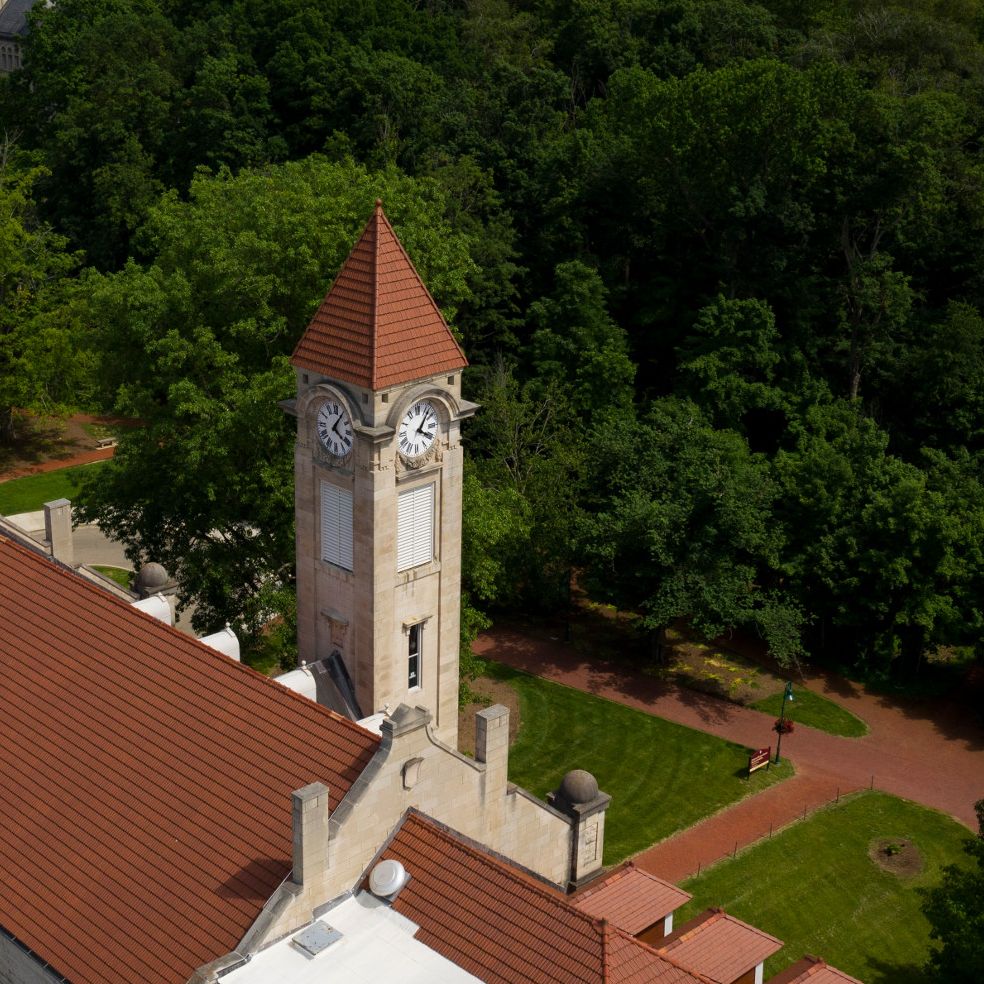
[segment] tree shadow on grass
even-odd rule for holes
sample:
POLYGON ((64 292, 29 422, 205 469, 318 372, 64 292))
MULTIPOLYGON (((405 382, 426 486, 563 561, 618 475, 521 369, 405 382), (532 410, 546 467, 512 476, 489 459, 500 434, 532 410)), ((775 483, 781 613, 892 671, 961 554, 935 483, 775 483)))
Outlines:
POLYGON ((506 663, 517 670, 536 676, 549 675, 543 672, 547 669, 578 672, 580 678, 579 687, 588 693, 617 700, 646 712, 659 714, 658 702, 663 696, 672 695, 675 702, 690 708, 705 725, 722 724, 730 722, 738 711, 736 706, 720 698, 685 688, 647 673, 630 659, 591 658, 580 653, 558 638, 532 634, 528 627, 503 623, 484 638, 495 641, 481 651, 481 658, 506 663))
POLYGON ((865 978, 865 984, 929 984, 931 979, 926 973, 924 967, 916 965, 884 961, 869 957, 868 962, 871 969, 865 978))

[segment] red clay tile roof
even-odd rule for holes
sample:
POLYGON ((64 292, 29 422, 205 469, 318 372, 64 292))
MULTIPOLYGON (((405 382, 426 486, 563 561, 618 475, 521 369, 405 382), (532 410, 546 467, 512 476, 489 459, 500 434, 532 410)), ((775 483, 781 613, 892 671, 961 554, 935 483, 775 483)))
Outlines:
POLYGON ((0 925, 73 982, 185 981, 195 968, 232 950, 291 867, 291 791, 318 779, 329 784, 332 809, 362 771, 379 744, 375 736, 137 610, 35 552, 0 535, 0 925))
POLYGON ((673 958, 676 962, 709 978, 717 984, 729 984, 781 949, 782 942, 768 934, 739 920, 720 909, 710 909, 682 926, 657 946, 657 952, 673 958))
POLYGON ((690 900, 692 895, 629 862, 599 882, 594 883, 574 896, 572 900, 579 909, 596 918, 606 919, 631 935, 638 935, 690 900))
POLYGON ((863 984, 860 981, 832 967, 820 958, 809 955, 792 965, 770 979, 766 984, 863 984))
POLYGON ((606 955, 605 982, 617 982, 621 984, 710 984, 707 978, 692 973, 668 959, 660 957, 652 948, 636 939, 631 935, 603 921, 605 929, 606 955))
POLYGON ((430 818, 411 810, 380 857, 401 860, 411 879, 395 900, 392 907, 421 927, 416 938, 488 984, 535 982, 539 984, 633 984, 652 981, 661 984, 700 984, 707 980, 686 971, 628 934, 579 910, 559 891, 545 885, 517 867, 470 843, 430 818))
POLYGON ((291 360, 293 365, 376 391, 438 374, 456 371, 468 365, 464 355, 377 201, 375 212, 342 267, 334 283, 296 347, 291 360))

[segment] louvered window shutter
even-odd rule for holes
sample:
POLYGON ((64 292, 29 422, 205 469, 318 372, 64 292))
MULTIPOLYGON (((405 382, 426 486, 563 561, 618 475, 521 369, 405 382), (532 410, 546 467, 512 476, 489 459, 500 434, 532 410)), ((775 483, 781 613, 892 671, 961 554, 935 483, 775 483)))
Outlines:
POLYGON ((321 518, 322 542, 322 559, 350 571, 353 570, 353 534, 352 493, 325 482, 321 482, 322 505, 321 518))
POLYGON ((397 562, 398 571, 406 570, 431 561, 434 555, 434 483, 400 493, 398 499, 397 562))

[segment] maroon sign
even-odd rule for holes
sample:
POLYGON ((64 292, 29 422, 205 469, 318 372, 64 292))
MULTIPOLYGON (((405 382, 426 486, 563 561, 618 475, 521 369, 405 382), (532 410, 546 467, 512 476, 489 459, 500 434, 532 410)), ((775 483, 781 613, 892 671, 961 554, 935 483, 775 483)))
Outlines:
POLYGON ((754 771, 769 764, 771 755, 771 745, 770 747, 762 748, 756 750, 749 755, 749 765, 748 767, 749 775, 754 771))

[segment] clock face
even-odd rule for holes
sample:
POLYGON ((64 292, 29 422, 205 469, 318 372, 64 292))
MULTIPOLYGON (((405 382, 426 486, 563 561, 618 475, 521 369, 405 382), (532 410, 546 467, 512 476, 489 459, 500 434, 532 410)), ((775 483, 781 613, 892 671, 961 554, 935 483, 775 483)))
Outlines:
POLYGON ((339 403, 333 400, 329 400, 320 407, 317 416, 317 430, 320 441, 326 450, 335 457, 342 458, 349 454, 352 448, 352 427, 350 419, 344 407, 339 403))
POLYGON ((434 443, 438 427, 437 411, 429 401, 419 401, 411 406, 400 424, 398 436, 400 453, 408 457, 418 457, 428 451, 434 443))

